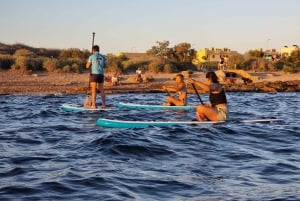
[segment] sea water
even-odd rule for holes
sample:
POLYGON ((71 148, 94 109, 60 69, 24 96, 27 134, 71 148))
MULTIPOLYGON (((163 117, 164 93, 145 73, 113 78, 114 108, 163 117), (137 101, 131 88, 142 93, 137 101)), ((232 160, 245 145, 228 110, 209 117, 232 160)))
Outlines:
MULTIPOLYGON (((0 200, 121 200, 279 200, 300 200, 300 93, 228 93, 227 96, 230 107, 230 120, 255 119, 275 117, 283 121, 271 123, 228 123, 210 126, 192 126, 154 127, 135 129, 102 128, 96 125, 96 121, 99 117, 127 120, 191 120, 196 116, 194 111, 127 110, 115 108, 118 102, 127 102, 143 104, 160 104, 165 100, 166 94, 123 94, 107 95, 107 106, 116 110, 93 112, 68 112, 60 110, 60 105, 65 103, 82 104, 85 95, 67 95, 63 94, 49 95, 0 95, 0 200)), ((197 95, 188 95, 189 105, 198 105, 199 101, 197 95)), ((207 95, 201 95, 202 100, 207 101, 207 95)))

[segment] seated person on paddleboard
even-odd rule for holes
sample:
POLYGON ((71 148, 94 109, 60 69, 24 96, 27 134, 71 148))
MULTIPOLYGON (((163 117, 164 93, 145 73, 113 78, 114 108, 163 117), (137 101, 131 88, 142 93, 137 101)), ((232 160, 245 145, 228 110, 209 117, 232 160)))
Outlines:
POLYGON ((168 89, 172 91, 176 91, 176 92, 175 96, 170 96, 170 94, 167 98, 167 101, 162 105, 171 106, 183 106, 187 105, 187 90, 186 85, 184 81, 184 76, 181 74, 177 74, 176 77, 175 82, 176 80, 176 87, 165 87, 164 85, 163 89, 165 89, 169 95, 168 89))
POLYGON ((91 68, 90 78, 90 84, 92 97, 90 109, 95 109, 96 107, 97 85, 97 82, 101 94, 102 104, 102 108, 105 108, 105 98, 104 85, 103 87, 104 81, 104 68, 106 65, 106 60, 105 56, 99 53, 99 47, 98 45, 94 45, 92 51, 93 49, 93 55, 89 56, 88 60, 86 64, 86 68, 91 68))
POLYGON ((210 94, 209 96, 210 104, 202 104, 197 106, 196 117, 198 121, 224 121, 228 119, 228 109, 226 95, 224 90, 222 86, 219 82, 215 72, 208 72, 206 75, 206 82, 204 83, 190 78, 188 81, 189 84, 195 84, 210 94))

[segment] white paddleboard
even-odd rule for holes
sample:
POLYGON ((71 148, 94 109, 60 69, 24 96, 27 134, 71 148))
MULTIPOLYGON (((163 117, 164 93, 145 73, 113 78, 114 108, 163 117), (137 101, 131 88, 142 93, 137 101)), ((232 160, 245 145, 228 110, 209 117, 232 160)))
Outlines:
POLYGON ((85 108, 82 106, 74 104, 62 104, 60 108, 65 111, 76 111, 74 112, 79 111, 101 111, 116 110, 116 108, 101 108, 101 107, 93 109, 87 108, 85 108))
POLYGON ((135 109, 140 109, 161 110, 195 110, 196 108, 196 106, 173 106, 155 105, 147 105, 139 104, 129 103, 119 102, 117 106, 118 108, 135 109))

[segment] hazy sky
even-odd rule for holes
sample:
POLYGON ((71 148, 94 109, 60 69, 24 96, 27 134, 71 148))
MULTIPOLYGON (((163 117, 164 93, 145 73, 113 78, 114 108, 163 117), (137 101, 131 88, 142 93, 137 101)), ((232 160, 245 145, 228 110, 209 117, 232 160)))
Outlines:
POLYGON ((243 53, 251 49, 262 48, 274 48, 278 49, 285 45, 290 46, 295 44, 300 46, 300 0, 166 0, 46 0, 0 0, 0 42, 7 44, 21 43, 34 47, 55 48, 66 49, 70 48, 91 49, 92 41, 92 33, 95 32, 95 44, 99 44, 103 53, 132 52, 145 52, 158 42, 168 40, 171 47, 182 42, 189 42, 195 50, 210 47, 220 48, 225 47, 243 53))

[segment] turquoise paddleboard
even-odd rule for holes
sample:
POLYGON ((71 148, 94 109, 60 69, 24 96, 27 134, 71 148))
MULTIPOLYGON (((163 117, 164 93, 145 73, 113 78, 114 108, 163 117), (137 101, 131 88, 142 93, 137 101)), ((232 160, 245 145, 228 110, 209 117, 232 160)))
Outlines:
POLYGON ((219 123, 225 123, 223 122, 217 122, 207 121, 203 122, 193 121, 133 121, 115 120, 111 119, 99 118, 97 121, 97 125, 99 126, 115 128, 143 128, 151 126, 165 127, 166 126, 186 125, 196 124, 199 125, 209 125, 219 123))
MULTIPOLYGON (((102 118, 100 118, 96 121, 98 126, 114 128, 143 128, 151 126, 164 127, 169 126, 190 125, 201 125, 205 126, 210 125, 225 123, 227 121, 134 121, 118 120, 102 118)), ((230 121, 228 122, 248 123, 271 123, 279 120, 272 118, 269 119, 264 119, 244 120, 237 120, 230 121)))

